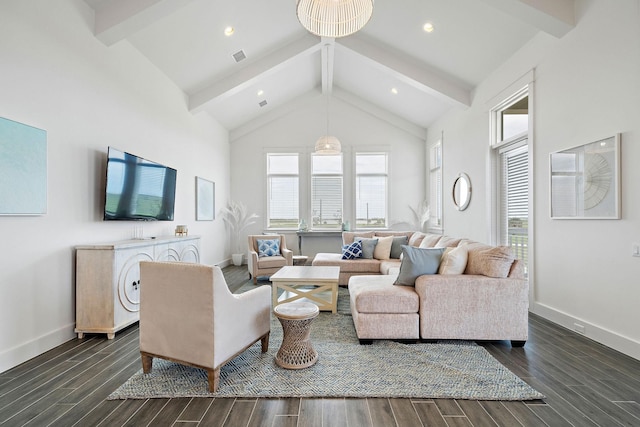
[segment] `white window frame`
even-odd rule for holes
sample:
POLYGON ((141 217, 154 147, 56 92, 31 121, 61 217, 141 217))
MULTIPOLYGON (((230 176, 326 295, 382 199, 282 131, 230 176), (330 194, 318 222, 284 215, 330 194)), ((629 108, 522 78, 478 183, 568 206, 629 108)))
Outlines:
POLYGON ((296 224, 289 227, 275 227, 271 226, 270 208, 271 192, 271 187, 270 183, 272 178, 281 178, 296 177, 298 181, 298 216, 300 216, 301 194, 300 190, 301 186, 301 153, 290 151, 285 151, 281 152, 277 151, 270 151, 265 154, 265 172, 266 177, 265 184, 266 187, 265 192, 265 221, 264 228, 270 230, 294 230, 298 228, 297 220, 296 224), (278 173, 274 174, 269 173, 269 160, 270 156, 296 156, 298 159, 298 173, 296 174, 291 173, 287 174, 278 173))
POLYGON ((535 77, 533 69, 502 92, 511 95, 501 96, 490 108, 490 124, 489 155, 490 165, 488 178, 492 189, 487 196, 490 211, 489 218, 490 233, 489 240, 492 244, 499 244, 501 229, 501 183, 500 170, 501 164, 500 159, 502 147, 506 148, 511 144, 515 144, 526 139, 528 150, 528 210, 529 214, 528 223, 528 273, 530 297, 533 301, 535 291, 534 286, 535 282, 534 277, 535 268, 534 249, 534 223, 533 216, 535 211, 533 198, 534 190, 533 164, 534 152, 534 83, 535 77), (501 120, 501 113, 515 103, 525 97, 528 97, 528 131, 515 135, 505 141, 500 138, 501 120))
POLYGON ((429 190, 429 207, 430 213, 429 222, 427 228, 429 232, 441 234, 443 230, 443 175, 442 158, 443 152, 442 137, 436 143, 429 147, 428 154, 429 180, 428 186, 429 190))
POLYGON ((389 170, 390 154, 386 151, 356 151, 353 158, 354 165, 353 180, 353 228, 366 230, 373 229, 387 228, 389 223, 389 170), (385 181, 384 208, 384 224, 370 227, 358 228, 357 225, 357 200, 358 178, 360 177, 384 177, 385 181), (357 166, 357 159, 359 155, 365 156, 368 155, 385 155, 385 171, 380 173, 358 173, 357 166))
MULTIPOLYGON (((341 230, 345 215, 344 206, 345 183, 344 176, 345 169, 344 165, 345 161, 343 152, 339 154, 341 161, 341 173, 334 173, 332 174, 328 173, 316 174, 319 176, 324 177, 341 178, 341 189, 340 214, 341 217, 339 223, 337 223, 335 227, 319 227, 315 225, 313 219, 314 215, 313 208, 314 195, 313 190, 314 175, 313 164, 313 160, 314 156, 322 157, 327 155, 311 153, 311 156, 309 166, 309 174, 310 178, 309 183, 309 220, 308 224, 310 229, 318 231, 336 231, 341 230)), ((333 157, 337 155, 329 155, 333 157)))

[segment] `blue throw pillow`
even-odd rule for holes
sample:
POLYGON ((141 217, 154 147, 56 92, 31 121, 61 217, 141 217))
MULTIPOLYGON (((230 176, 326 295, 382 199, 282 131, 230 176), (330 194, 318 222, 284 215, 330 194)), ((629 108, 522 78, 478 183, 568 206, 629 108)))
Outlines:
POLYGON ((398 277, 393 285, 415 286, 415 280, 420 276, 426 274, 437 274, 442 256, 446 248, 418 248, 406 245, 402 245, 402 250, 403 256, 398 277))
POLYGON ((408 243, 408 237, 406 236, 394 236, 393 239, 390 254, 390 258, 395 259, 399 259, 402 252, 402 245, 407 245, 408 243))
POLYGON ((369 259, 373 259, 374 251, 376 246, 378 242, 378 238, 367 238, 355 237, 355 241, 361 242, 362 248, 362 258, 369 259))
POLYGON ((342 259, 348 260, 353 259, 362 258, 362 246, 360 241, 355 241, 348 245, 342 245, 342 259))
POLYGON ((280 239, 271 239, 267 240, 257 239, 258 247, 259 257, 263 257, 276 256, 280 255, 280 239))

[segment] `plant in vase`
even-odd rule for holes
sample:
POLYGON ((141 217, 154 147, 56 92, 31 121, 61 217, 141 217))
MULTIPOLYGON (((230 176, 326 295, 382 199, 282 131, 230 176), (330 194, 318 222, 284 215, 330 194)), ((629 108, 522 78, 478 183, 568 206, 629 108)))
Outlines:
POLYGON ((222 216, 228 230, 231 242, 230 246, 232 251, 232 258, 234 265, 238 266, 242 264, 243 254, 241 250, 240 243, 241 232, 245 230, 250 225, 254 224, 258 215, 254 213, 249 214, 245 205, 241 202, 229 201, 226 207, 222 209, 222 216))

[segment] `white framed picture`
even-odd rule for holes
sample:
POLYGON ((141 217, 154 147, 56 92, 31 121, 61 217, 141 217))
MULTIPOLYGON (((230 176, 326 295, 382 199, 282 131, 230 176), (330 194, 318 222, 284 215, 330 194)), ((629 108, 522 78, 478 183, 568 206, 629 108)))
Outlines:
POLYGON ((550 213, 552 219, 620 219, 620 133, 607 138, 550 154, 550 213))
POLYGON ((200 177, 196 177, 196 221, 211 221, 215 219, 215 183, 200 177))

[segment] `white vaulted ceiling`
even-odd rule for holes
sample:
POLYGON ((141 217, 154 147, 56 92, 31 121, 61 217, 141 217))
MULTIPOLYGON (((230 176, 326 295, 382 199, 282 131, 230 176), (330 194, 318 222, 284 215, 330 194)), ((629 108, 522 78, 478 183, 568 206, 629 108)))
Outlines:
POLYGON ((174 82, 188 96, 187 108, 194 113, 205 111, 232 132, 260 120, 268 120, 276 111, 294 108, 302 100, 328 93, 365 110, 375 111, 419 129, 425 129, 452 106, 470 106, 472 89, 541 30, 559 38, 574 27, 574 0, 376 0, 371 21, 357 34, 341 39, 322 39, 308 33, 297 21, 294 0, 85 0, 95 11, 95 35, 107 45, 129 42, 174 82), (232 55, 242 50, 247 58, 237 63, 232 55), (428 34, 422 28, 427 21, 433 23, 435 30, 428 34), (236 32, 230 37, 223 35, 226 26, 233 26, 236 32))

